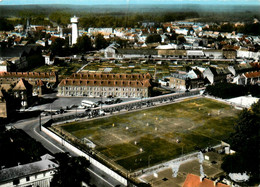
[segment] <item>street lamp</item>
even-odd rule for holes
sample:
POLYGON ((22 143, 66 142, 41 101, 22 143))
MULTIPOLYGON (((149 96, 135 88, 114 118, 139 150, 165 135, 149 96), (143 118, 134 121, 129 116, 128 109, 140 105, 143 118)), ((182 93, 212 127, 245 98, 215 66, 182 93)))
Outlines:
POLYGON ((101 100, 100 105, 100 110, 102 110, 102 91, 100 96, 101 100))
POLYGON ((51 118, 52 120, 52 104, 50 104, 50 106, 51 118))
POLYGON ((148 158, 148 169, 150 167, 150 163, 152 155, 149 155, 148 158))
POLYGON ((41 114, 40 112, 39 119, 39 128, 41 132, 41 114))

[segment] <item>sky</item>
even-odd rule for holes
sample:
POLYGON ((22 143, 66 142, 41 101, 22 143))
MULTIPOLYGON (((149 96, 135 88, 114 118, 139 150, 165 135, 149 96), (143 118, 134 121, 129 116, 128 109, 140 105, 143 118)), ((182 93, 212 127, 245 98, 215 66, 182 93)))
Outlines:
POLYGON ((226 5, 224 4, 239 5, 260 5, 260 0, 0 0, 0 5, 14 5, 35 4, 64 4, 85 5, 91 5, 110 4, 161 4, 219 4, 226 5))

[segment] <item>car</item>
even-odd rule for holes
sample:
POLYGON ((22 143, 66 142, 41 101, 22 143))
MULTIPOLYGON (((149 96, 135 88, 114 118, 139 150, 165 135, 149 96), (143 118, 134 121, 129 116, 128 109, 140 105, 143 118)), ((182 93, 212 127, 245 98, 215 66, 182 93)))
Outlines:
POLYGON ((81 105, 77 107, 79 108, 77 109, 85 109, 86 107, 81 105))
POLYGON ((102 110, 99 110, 99 114, 100 116, 104 116, 105 114, 106 113, 102 110))
POLYGON ((124 100, 118 98, 115 100, 115 103, 120 103, 124 100))

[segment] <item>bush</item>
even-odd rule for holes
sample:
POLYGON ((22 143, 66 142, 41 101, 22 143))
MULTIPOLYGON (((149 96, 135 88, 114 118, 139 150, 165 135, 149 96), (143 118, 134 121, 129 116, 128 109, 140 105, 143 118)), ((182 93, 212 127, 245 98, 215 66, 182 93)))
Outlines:
POLYGON ((250 94, 253 96, 258 97, 260 96, 260 87, 257 85, 248 85, 246 86, 233 84, 231 83, 218 83, 216 84, 207 86, 206 91, 208 94, 213 96, 225 99, 242 96, 250 94))

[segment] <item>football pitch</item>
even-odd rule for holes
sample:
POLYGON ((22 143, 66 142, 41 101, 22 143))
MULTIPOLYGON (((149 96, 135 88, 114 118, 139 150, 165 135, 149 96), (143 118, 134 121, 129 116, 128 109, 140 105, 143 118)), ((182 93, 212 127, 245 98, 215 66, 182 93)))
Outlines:
POLYGON ((203 98, 187 99, 181 102, 122 114, 96 119, 70 123, 59 125, 58 127, 81 140, 84 138, 91 140, 96 145, 95 150, 109 158, 119 165, 128 170, 133 171, 164 162, 178 157, 183 154, 187 154, 202 148, 219 144, 221 140, 226 139, 233 130, 233 125, 236 120, 238 111, 229 105, 211 99, 203 98))

